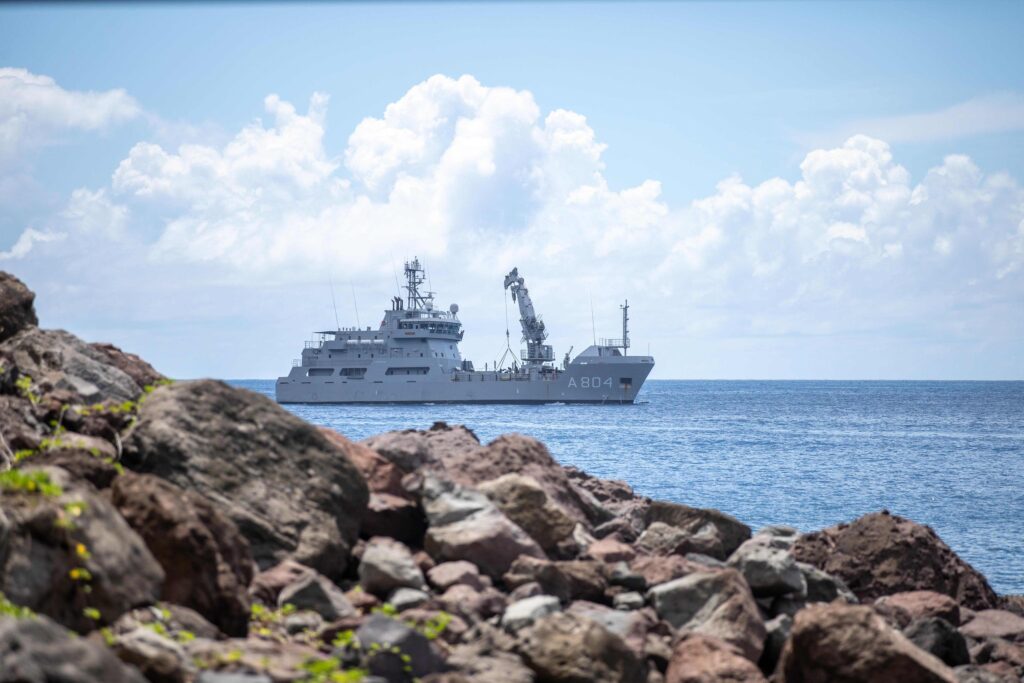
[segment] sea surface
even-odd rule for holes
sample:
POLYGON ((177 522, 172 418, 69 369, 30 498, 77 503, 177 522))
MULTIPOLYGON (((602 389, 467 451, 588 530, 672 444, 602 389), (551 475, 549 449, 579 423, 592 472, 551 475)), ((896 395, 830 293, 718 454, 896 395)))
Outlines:
MULTIPOLYGON (((769 524, 789 524, 810 531, 883 509, 932 526, 948 545, 984 574, 999 593, 1024 593, 1024 382, 757 381, 648 381, 633 406, 545 405, 474 405, 286 406, 300 417, 358 439, 389 430, 429 427, 436 420, 468 425, 484 443, 506 432, 522 432, 544 441, 558 462, 579 467, 599 477, 625 480, 641 495, 729 512, 755 528, 769 524)), ((273 397, 274 381, 238 379, 235 384, 273 397)))

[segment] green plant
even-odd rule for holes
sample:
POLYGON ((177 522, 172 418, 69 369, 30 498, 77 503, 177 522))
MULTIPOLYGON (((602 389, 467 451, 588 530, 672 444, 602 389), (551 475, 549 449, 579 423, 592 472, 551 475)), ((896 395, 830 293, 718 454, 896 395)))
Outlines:
POLYGON ((302 669, 306 672, 307 676, 301 679, 300 683, 356 683, 363 680, 368 673, 362 669, 343 669, 339 659, 332 657, 320 659, 310 659, 302 664, 302 669))
POLYGON ((32 610, 26 607, 10 602, 4 594, 0 591, 0 615, 17 618, 34 618, 36 615, 32 610))
POLYGON ((53 497, 61 495, 63 491, 60 486, 52 482, 48 474, 42 471, 25 472, 21 470, 11 469, 0 473, 0 489, 7 491, 20 491, 30 493, 38 493, 46 496, 53 497))
POLYGON ((83 615, 89 619, 97 621, 101 618, 101 614, 99 610, 93 607, 87 607, 83 609, 83 615))
POLYGON ((15 386, 19 391, 23 397, 27 398, 34 406, 40 402, 40 396, 33 391, 33 383, 32 378, 28 375, 21 375, 15 382, 15 386))
POLYGON ((376 607, 372 609, 372 613, 378 614, 382 614, 387 616, 392 617, 398 614, 398 610, 393 604, 389 603, 383 603, 380 607, 376 607))
POLYGON ((428 639, 433 640, 443 634, 452 620, 452 616, 446 612, 442 611, 435 616, 427 620, 418 630, 428 639))

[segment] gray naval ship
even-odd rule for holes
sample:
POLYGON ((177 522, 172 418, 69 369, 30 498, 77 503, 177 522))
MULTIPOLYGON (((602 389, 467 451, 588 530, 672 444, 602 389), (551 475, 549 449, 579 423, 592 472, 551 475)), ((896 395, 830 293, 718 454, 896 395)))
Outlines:
POLYGON ((458 346, 464 334, 455 303, 445 312, 434 306, 434 292, 420 292, 425 275, 418 259, 405 263, 407 299, 395 296, 378 329, 342 328, 314 333, 287 376, 276 380, 276 400, 281 403, 557 403, 632 404, 655 362, 651 356, 629 356, 628 301, 622 307, 622 339, 602 339, 570 360, 571 351, 556 365, 553 347, 545 343, 548 335, 543 321, 537 316, 523 277, 514 269, 505 277, 504 285, 519 308, 523 342, 527 345, 516 360, 508 342, 505 356, 493 368, 475 369, 472 361, 462 359, 458 346))

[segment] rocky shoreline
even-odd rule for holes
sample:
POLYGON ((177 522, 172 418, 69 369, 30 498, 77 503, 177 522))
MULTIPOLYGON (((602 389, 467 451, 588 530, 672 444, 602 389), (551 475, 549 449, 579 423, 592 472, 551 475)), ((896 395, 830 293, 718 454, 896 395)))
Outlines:
POLYGON ((810 534, 784 526, 753 530, 727 513, 638 497, 628 485, 559 465, 540 441, 513 433, 483 445, 468 428, 437 423, 430 430, 389 432, 358 443, 306 423, 262 396, 212 380, 170 382, 139 358, 109 345, 86 343, 68 332, 38 329, 33 294, 11 274, 0 275, 0 683, 189 683, 349 682, 500 683, 556 682, 1003 683, 1024 681, 1024 596, 1001 596, 929 528, 883 511, 810 534))

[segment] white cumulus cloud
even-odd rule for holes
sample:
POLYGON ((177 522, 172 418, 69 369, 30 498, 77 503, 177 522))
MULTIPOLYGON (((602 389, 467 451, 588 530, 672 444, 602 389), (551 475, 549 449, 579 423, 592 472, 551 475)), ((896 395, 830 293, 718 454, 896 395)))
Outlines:
POLYGON ((117 89, 100 92, 66 90, 48 76, 35 74, 23 68, 0 67, 0 161, 9 160, 27 148, 47 143, 67 130, 93 131, 137 117, 142 111, 136 101, 123 90, 117 89))
MULTIPOLYGON (((602 298, 629 295, 637 305, 644 336, 672 345, 683 339, 742 339, 866 334, 919 335, 938 340, 1008 338, 1022 334, 1024 296, 1024 191, 1012 176, 986 173, 966 156, 951 154, 917 180, 898 162, 886 141, 854 134, 841 145, 811 150, 791 176, 749 183, 737 175, 722 179, 712 194, 675 207, 666 202, 656 178, 625 188, 611 187, 605 175, 603 143, 582 114, 560 109, 544 111, 529 91, 486 86, 470 76, 455 78, 438 75, 414 86, 376 117, 367 117, 351 132, 344 150, 326 149, 327 95, 314 94, 305 112, 271 94, 264 102, 266 117, 242 128, 223 145, 191 144, 169 149, 149 141, 136 144, 116 168, 109 187, 78 190, 46 229, 69 239, 31 250, 40 260, 99 250, 103 242, 122 245, 108 253, 132 254, 134 276, 187 272, 195 287, 214 282, 241 292, 257 284, 293 292, 329 278, 388 284, 394 263, 419 254, 448 285, 445 291, 493 332, 501 326, 500 276, 514 265, 523 269, 550 321, 554 342, 563 350, 591 336, 587 292, 602 298)), ((34 231, 9 252, 24 256, 42 232, 34 231)))

